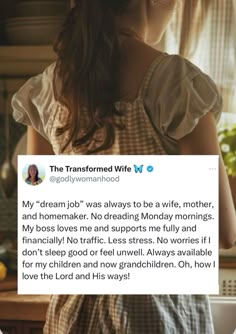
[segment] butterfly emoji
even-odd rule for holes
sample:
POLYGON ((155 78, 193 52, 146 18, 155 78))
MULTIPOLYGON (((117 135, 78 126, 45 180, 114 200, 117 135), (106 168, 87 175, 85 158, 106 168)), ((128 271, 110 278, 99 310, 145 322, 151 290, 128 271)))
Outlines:
POLYGON ((134 165, 134 167, 135 173, 139 173, 137 172, 142 173, 143 169, 143 165, 139 165, 141 166, 134 165))

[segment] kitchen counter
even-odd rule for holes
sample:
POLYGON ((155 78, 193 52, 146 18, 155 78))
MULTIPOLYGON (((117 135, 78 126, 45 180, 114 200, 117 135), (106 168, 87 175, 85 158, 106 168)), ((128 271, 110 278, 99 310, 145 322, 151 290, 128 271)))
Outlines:
MULTIPOLYGON (((18 295, 16 290, 0 291, 0 329, 3 333, 14 334, 43 334, 43 328, 45 323, 46 317, 47 308, 50 300, 50 295, 18 295)), ((15 280, 16 283, 16 277, 15 280)))
POLYGON ((0 293, 0 320, 14 320, 45 321, 46 317, 46 313, 50 298, 50 295, 17 295, 17 291, 6 291, 0 293))

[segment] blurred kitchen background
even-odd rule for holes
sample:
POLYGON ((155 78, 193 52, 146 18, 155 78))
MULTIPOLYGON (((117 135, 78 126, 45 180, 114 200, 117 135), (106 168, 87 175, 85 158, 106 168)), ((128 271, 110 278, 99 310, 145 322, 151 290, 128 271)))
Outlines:
MULTIPOLYGON (((0 0, 0 166, 1 170, 0 195, 0 259, 7 267, 9 277, 15 277, 17 265, 17 221, 16 174, 15 176, 17 154, 24 154, 26 142, 25 127, 14 122, 11 116, 12 111, 10 104, 12 96, 28 78, 43 71, 45 67, 56 59, 52 49, 53 40, 73 1, 65 0, 0 0)), ((215 81, 224 99, 223 115, 218 126, 219 132, 219 140, 236 202, 236 69, 236 0, 181 0, 171 23, 163 38, 157 48, 169 53, 182 55, 197 65, 215 81)), ((13 293, 1 293, 0 304, 0 329, 6 329, 4 333, 42 333, 42 328, 49 297, 39 296, 35 298, 17 296, 13 293)), ((236 247, 230 250, 221 252, 220 263, 220 294, 226 296, 236 296, 236 247)), ((218 302, 212 302, 215 325, 219 334, 232 333, 223 326, 227 324, 233 328, 232 305, 227 302, 226 308, 218 308, 218 302)), ((16 281, 8 279, 8 289, 16 289, 16 281)), ((0 282, 0 292, 1 290, 4 284, 0 282)))
POLYGON ((17 159, 17 154, 24 154, 25 150, 25 136, 23 136, 26 130, 24 126, 15 123, 11 115, 12 111, 10 105, 12 96, 17 89, 31 76, 39 73, 56 58, 51 46, 57 32, 70 8, 70 0, 48 0, 36 1, 0 0, 0 134, 1 138, 0 143, 0 246, 0 260, 7 261, 8 269, 14 271, 16 268, 16 242, 17 220, 16 179, 15 175, 17 159), (6 249, 9 250, 6 254, 6 249))
MULTIPOLYGON (((14 122, 11 116, 12 111, 10 104, 12 95, 28 78, 43 71, 45 67, 56 59, 51 46, 56 34, 72 4, 70 0, 0 0, 0 137, 0 166, 5 167, 1 169, 0 198, 0 259, 1 257, 1 244, 7 244, 7 247, 16 247, 16 189, 14 172, 8 169, 12 167, 16 169, 17 154, 24 154, 26 138, 24 134, 27 128, 14 122), (8 172, 8 181, 3 180, 8 172)), ((216 83, 224 101, 223 114, 219 126, 219 131, 222 130, 219 137, 224 157, 232 186, 236 187, 236 129, 230 130, 236 122, 236 42, 235 34, 236 28, 236 0, 223 1, 219 0, 181 0, 179 4, 170 26, 157 48, 172 54, 180 54, 194 63, 213 78, 216 83)), ((221 253, 226 256, 236 256, 236 250, 221 253)))

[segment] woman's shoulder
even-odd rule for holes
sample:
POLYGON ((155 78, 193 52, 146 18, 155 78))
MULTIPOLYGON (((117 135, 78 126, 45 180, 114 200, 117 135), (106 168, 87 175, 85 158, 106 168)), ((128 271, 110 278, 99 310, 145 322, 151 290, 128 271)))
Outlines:
POLYGON ((155 68, 148 86, 144 100, 145 107, 149 111, 151 118, 160 130, 163 135, 174 140, 178 140, 188 133, 192 131, 201 117, 210 111, 213 112, 217 123, 220 117, 222 106, 222 100, 217 87, 213 80, 199 68, 194 64, 185 58, 179 55, 173 55, 165 54, 162 59, 155 68))
POLYGON ((154 59, 154 65, 151 71, 152 73, 150 82, 150 86, 153 86, 154 91, 157 91, 157 88, 161 87, 162 91, 165 90, 168 95, 170 95, 174 89, 177 93, 177 95, 185 90, 189 90, 190 85, 192 88, 192 93, 199 94, 210 98, 210 100, 212 96, 219 96, 219 92, 215 83, 210 76, 201 69, 196 65, 189 60, 177 54, 171 54, 160 52, 156 52, 156 62, 154 59))
POLYGON ((42 183, 44 181, 40 178, 38 178, 38 180, 36 182, 37 185, 42 183))
POLYGON ((51 89, 53 86, 54 70, 56 65, 56 61, 48 66, 40 73, 28 79, 24 84, 14 95, 12 100, 13 104, 19 100, 26 100, 27 96, 31 98, 31 100, 36 99, 42 94, 49 94, 51 93, 51 89))
POLYGON ((127 72, 131 71, 133 67, 135 73, 137 78, 139 75, 144 78, 151 77, 155 74, 159 79, 160 84, 163 84, 163 79, 166 84, 167 81, 173 84, 179 81, 182 81, 183 78, 187 77, 191 78, 197 75, 204 75, 200 68, 187 59, 177 54, 169 54, 161 50, 152 47, 142 42, 133 40, 132 42, 130 41, 127 47, 128 52, 128 56, 126 57, 128 66, 124 67, 127 69, 128 68, 127 72))
POLYGON ((176 54, 170 54, 156 50, 153 54, 153 62, 157 64, 153 69, 157 76, 162 77, 166 83, 168 78, 173 82, 180 81, 187 77, 192 78, 197 75, 205 75, 200 68, 190 61, 180 55, 176 54))
POLYGON ((13 111, 13 118, 18 122, 34 128, 48 141, 48 133, 51 131, 46 127, 50 124, 49 121, 50 117, 52 117, 52 109, 56 103, 54 91, 54 71, 56 63, 54 62, 47 67, 43 72, 27 80, 25 83, 13 96, 11 103, 13 111))
POLYGON ((159 58, 163 58, 162 64, 169 68, 171 67, 172 70, 191 71, 202 71, 190 61, 182 56, 177 54, 170 54, 157 48, 155 48, 141 41, 134 40, 128 43, 127 50, 131 54, 130 58, 133 59, 134 63, 140 65, 139 70, 143 68, 141 65, 143 64, 144 68, 148 68, 148 64, 152 64, 155 60, 159 58))

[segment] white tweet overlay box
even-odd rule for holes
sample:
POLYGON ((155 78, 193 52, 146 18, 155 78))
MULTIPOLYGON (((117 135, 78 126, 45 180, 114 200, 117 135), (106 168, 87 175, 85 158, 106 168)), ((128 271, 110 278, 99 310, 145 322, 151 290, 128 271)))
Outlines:
POLYGON ((218 294, 218 156, 73 156, 18 156, 18 294, 218 294))

